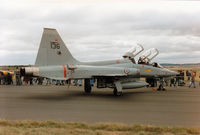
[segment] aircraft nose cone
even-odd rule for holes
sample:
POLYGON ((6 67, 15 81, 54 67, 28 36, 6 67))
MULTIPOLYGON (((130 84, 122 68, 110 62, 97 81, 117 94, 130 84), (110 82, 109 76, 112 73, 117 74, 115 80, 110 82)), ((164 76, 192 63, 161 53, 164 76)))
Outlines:
POLYGON ((165 69, 165 74, 168 76, 175 76, 179 74, 180 73, 178 73, 174 71, 168 70, 170 69, 165 69))

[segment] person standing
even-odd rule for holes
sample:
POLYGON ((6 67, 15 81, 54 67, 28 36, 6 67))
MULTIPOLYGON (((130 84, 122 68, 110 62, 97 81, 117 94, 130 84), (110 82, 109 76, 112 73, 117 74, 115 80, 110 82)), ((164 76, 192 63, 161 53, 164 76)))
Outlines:
POLYGON ((46 78, 46 85, 52 84, 51 83, 51 82, 50 78, 46 78))
POLYGON ((30 85, 33 85, 33 77, 30 77, 30 85))
POLYGON ((186 71, 187 81, 190 81, 191 74, 188 70, 186 71))
POLYGON ((195 73, 192 73, 191 80, 191 84, 190 82, 189 89, 193 84, 194 88, 196 88, 195 81, 195 73))
POLYGON ((160 91, 161 90, 165 91, 166 89, 164 87, 164 83, 165 81, 163 77, 161 78, 160 79, 160 84, 157 90, 160 91))
POLYGON ((0 72, 0 84, 1 86, 1 81, 3 77, 3 73, 0 72))
POLYGON ((16 85, 22 85, 21 78, 20 74, 16 73, 16 85))
POLYGON ((175 88, 175 77, 173 77, 172 79, 171 77, 170 83, 170 87, 174 86, 175 88))
POLYGON ((200 74, 199 76, 199 88, 200 86, 200 74))

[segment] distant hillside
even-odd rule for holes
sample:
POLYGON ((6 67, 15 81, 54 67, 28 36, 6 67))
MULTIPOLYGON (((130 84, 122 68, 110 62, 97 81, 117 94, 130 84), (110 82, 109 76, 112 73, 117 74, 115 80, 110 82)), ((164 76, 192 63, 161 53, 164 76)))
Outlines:
POLYGON ((160 64, 163 66, 200 66, 200 63, 189 63, 181 64, 177 64, 165 63, 160 64))

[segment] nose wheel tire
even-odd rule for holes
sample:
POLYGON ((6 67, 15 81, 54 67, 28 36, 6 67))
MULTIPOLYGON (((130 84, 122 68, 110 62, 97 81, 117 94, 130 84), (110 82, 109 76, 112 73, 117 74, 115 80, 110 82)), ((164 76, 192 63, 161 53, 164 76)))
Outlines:
POLYGON ((124 94, 122 92, 118 92, 117 89, 118 88, 114 88, 113 92, 114 96, 122 96, 124 94))
POLYGON ((90 84, 90 79, 85 79, 84 82, 84 89, 85 93, 91 93, 92 88, 90 84))

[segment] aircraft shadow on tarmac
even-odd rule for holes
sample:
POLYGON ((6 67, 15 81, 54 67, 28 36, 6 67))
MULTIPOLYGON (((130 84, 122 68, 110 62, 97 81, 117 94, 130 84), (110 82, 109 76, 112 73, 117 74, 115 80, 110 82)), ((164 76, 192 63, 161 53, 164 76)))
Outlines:
POLYGON ((150 91, 132 91, 124 92, 122 96, 114 96, 111 91, 107 92, 102 92, 96 91, 89 94, 87 94, 83 92, 79 92, 75 91, 76 92, 66 92, 54 93, 56 92, 46 94, 34 95, 29 95, 22 97, 24 99, 29 100, 27 99, 33 100, 56 101, 73 100, 79 98, 87 98, 92 99, 97 98, 102 99, 119 100, 127 100, 131 98, 132 99, 138 97, 138 95, 144 95, 142 94, 153 93, 150 91))

